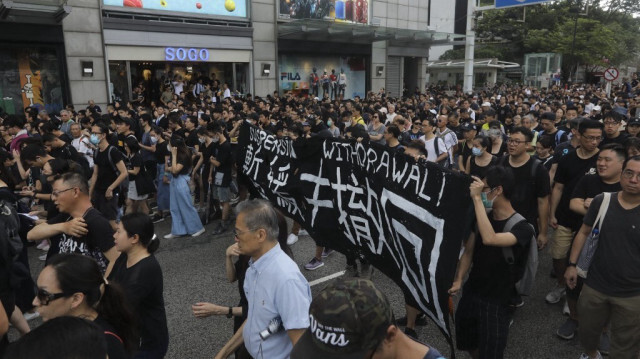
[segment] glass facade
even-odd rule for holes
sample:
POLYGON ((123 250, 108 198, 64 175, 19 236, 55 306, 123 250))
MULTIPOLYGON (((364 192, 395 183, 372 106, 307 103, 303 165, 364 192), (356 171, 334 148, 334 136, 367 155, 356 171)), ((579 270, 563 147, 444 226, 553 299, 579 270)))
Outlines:
POLYGON ((63 108, 67 91, 64 87, 67 79, 64 75, 64 57, 59 48, 54 46, 50 47, 42 46, 35 47, 5 46, 0 45, 0 107, 9 114, 21 114, 26 107, 35 106, 40 110, 45 109, 49 112, 57 112, 63 108))

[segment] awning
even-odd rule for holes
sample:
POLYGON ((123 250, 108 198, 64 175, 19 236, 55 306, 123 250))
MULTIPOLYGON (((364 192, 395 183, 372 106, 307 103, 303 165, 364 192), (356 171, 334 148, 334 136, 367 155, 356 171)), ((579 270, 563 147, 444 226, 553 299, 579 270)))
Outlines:
POLYGON ((19 2, 11 0, 4 0, 0 2, 0 20, 7 21, 33 23, 60 23, 72 10, 72 6, 66 4, 66 1, 58 0, 20 0, 19 2))
MULTIPOLYGON (((521 66, 520 64, 511 62, 501 61, 495 58, 490 59, 478 59, 474 60, 474 69, 491 68, 503 69, 520 68, 521 66)), ((461 60, 449 60, 433 61, 427 62, 427 69, 437 69, 460 68, 464 68, 465 62, 464 58, 461 60)))
POLYGON ((282 39, 301 40, 327 42, 343 42, 363 44, 368 44, 379 41, 390 40, 390 46, 402 46, 423 47, 443 45, 463 45, 465 41, 465 35, 439 32, 432 30, 415 30, 401 29, 377 26, 373 24, 361 24, 343 23, 325 20, 304 19, 278 23, 278 37, 282 39))

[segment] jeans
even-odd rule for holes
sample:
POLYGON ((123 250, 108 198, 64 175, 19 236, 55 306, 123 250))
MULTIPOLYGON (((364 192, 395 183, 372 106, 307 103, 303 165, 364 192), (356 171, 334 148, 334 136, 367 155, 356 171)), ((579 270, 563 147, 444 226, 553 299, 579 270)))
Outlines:
POLYGON ((172 227, 171 234, 178 235, 193 234, 203 229, 198 213, 194 206, 189 186, 190 176, 186 175, 177 175, 172 178, 170 184, 170 208, 172 219, 172 227))
POLYGON ((157 164, 157 206, 159 211, 164 211, 170 209, 170 185, 163 182, 164 167, 165 168, 164 164, 157 164))

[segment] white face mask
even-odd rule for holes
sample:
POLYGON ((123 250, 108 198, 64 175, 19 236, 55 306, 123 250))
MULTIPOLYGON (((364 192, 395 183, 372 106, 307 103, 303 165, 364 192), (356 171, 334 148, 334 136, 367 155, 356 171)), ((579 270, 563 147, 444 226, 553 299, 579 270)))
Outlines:
POLYGON ((212 142, 214 143, 218 143, 219 141, 219 137, 214 137, 213 139, 212 137, 212 142))

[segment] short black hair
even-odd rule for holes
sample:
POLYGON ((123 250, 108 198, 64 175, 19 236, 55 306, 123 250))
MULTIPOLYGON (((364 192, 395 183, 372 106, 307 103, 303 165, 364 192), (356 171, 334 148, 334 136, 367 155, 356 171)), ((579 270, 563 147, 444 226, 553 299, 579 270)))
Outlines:
POLYGON ((537 142, 538 143, 540 143, 543 147, 544 148, 552 148, 554 145, 555 141, 554 136, 550 135, 544 135, 540 136, 537 142))
POLYGON ((24 117, 22 116, 14 115, 10 115, 6 117, 2 123, 6 128, 9 128, 16 127, 20 129, 23 129, 26 121, 24 117))
POLYGON ((525 139, 527 142, 531 142, 533 139, 533 132, 527 128, 522 126, 518 126, 520 127, 516 127, 511 131, 511 135, 516 134, 514 133, 519 133, 523 135, 524 135, 525 139))
POLYGON ((392 134, 394 138, 398 138, 400 134, 400 129, 395 125, 390 125, 387 129, 388 133, 392 134))
POLYGON ((584 134, 588 129, 595 129, 604 130, 604 124, 596 120, 588 119, 584 119, 580 124, 578 128, 578 130, 580 134, 584 134))
POLYGON ((427 157, 428 153, 426 149, 425 144, 422 140, 413 140, 408 144, 407 148, 409 148, 417 150, 423 155, 427 157))
POLYGON ((488 186, 492 189, 500 186, 503 190, 503 194, 506 199, 511 199, 515 185, 515 181, 513 173, 510 169, 503 166, 493 166, 488 169, 485 176, 486 181, 488 186))
POLYGON ((555 113, 551 112, 544 112, 540 117, 540 121, 544 120, 548 120, 555 123, 556 117, 555 113))
POLYGON ((25 161, 35 161, 37 157, 43 157, 47 155, 46 151, 43 145, 39 144, 30 144, 26 146, 21 150, 20 158, 25 161))
POLYGON ((609 143, 605 145, 600 149, 600 152, 607 150, 613 151, 615 153, 619 160, 623 161, 625 160, 627 156, 627 151, 626 153, 625 147, 617 143, 609 143))
POLYGON ((629 162, 632 161, 640 162, 640 156, 633 156, 628 158, 627 158, 623 164, 623 170, 625 170, 629 162))

